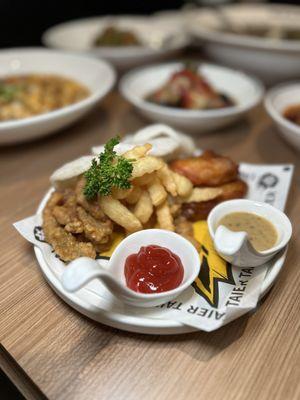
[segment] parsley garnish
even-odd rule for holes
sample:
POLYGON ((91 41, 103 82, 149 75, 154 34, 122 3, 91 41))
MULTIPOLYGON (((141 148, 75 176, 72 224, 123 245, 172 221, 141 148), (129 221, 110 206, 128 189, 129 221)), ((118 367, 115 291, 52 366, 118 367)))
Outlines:
POLYGON ((129 180, 132 174, 133 167, 132 162, 133 161, 120 156, 114 151, 114 147, 120 142, 119 137, 116 137, 109 140, 105 145, 104 152, 100 153, 97 160, 96 158, 92 160, 92 164, 89 170, 84 174, 86 181, 84 193, 87 199, 93 199, 97 194, 104 196, 110 195, 113 187, 116 187, 122 189, 128 189, 132 186, 129 180))

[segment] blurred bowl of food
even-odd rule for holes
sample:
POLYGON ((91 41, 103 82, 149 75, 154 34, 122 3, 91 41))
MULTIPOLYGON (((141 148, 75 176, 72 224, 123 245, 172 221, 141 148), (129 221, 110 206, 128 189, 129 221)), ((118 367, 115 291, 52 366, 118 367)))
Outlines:
POLYGON ((300 53, 300 6, 256 4, 232 5, 217 8, 206 8, 197 10, 193 13, 185 14, 185 24, 187 29, 197 42, 203 46, 208 56, 215 61, 234 67, 242 69, 256 75, 268 84, 288 79, 299 77, 300 53))
POLYGON ((173 63, 160 64, 136 69, 126 74, 120 81, 119 88, 124 98, 128 100, 143 116, 151 120, 168 124, 179 129, 197 133, 201 133, 222 128, 236 121, 257 105, 262 99, 264 88, 259 81, 241 72, 220 66, 204 63, 187 65, 181 62, 171 62, 173 63))
POLYGON ((112 89, 116 78, 114 70, 107 62, 100 60, 93 60, 82 56, 68 55, 58 51, 35 48, 21 48, 0 51, 0 144, 9 144, 27 141, 53 133, 73 123, 86 114, 112 89))
POLYGON ((155 16, 146 17, 138 16, 107 16, 105 17, 96 17, 71 21, 57 25, 49 29, 43 34, 42 39, 43 43, 48 47, 75 52, 84 53, 91 56, 103 58, 110 62, 117 68, 122 70, 162 59, 174 55, 186 45, 187 41, 186 35, 174 21, 167 22, 155 16))
POLYGON ((267 94, 265 100, 265 107, 269 115, 277 127, 283 138, 300 151, 300 82, 281 84, 271 89, 267 94))

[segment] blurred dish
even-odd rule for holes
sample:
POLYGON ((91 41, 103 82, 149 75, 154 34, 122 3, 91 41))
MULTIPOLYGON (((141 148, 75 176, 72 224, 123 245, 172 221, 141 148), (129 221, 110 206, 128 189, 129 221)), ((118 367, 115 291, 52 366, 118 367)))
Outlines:
POLYGON ((206 51, 210 57, 219 62, 248 71, 256 75, 268 83, 299 76, 300 50, 300 35, 300 7, 295 6, 251 4, 253 5, 236 5, 226 6, 216 9, 209 9, 195 10, 194 14, 189 13, 185 16, 186 26, 190 33, 203 44, 206 51))
POLYGON ((160 88, 169 80, 171 76, 183 67, 182 63, 177 62, 175 63, 161 64, 137 69, 126 74, 120 81, 119 87, 122 94, 129 102, 133 104, 140 113, 151 120, 159 121, 170 125, 179 129, 201 133, 221 128, 234 122, 244 115, 261 101, 264 89, 260 82, 244 74, 244 73, 219 66, 210 64, 201 64, 198 68, 198 73, 204 76, 208 83, 214 87, 216 91, 224 94, 235 103, 233 106, 219 109, 200 110, 196 110, 173 108, 154 104, 146 100, 149 95, 160 88))
POLYGON ((108 92, 112 87, 115 81, 115 74, 112 68, 104 61, 87 59, 81 56, 67 55, 60 52, 35 48, 4 50, 0 52, 0 78, 4 79, 9 76, 30 75, 28 74, 41 75, 50 74, 73 80, 84 87, 90 92, 88 96, 77 102, 52 111, 37 115, 27 117, 22 119, 0 122, 0 144, 6 144, 23 142, 55 132, 71 124, 83 116, 95 106, 108 92))
POLYGON ((300 150, 300 126, 294 122, 285 117, 284 114, 288 108, 296 105, 300 103, 300 82, 296 82, 292 83, 282 84, 275 87, 268 92, 265 101, 265 106, 268 113, 278 128, 282 136, 291 144, 299 150, 300 150))
POLYGON ((203 76, 199 73, 197 65, 187 64, 181 69, 172 74, 164 84, 152 93, 146 97, 146 100, 158 105, 183 109, 205 110, 210 109, 218 109, 233 106, 234 102, 226 95, 215 90, 213 86, 209 84, 203 76))
POLYGON ((140 46, 141 43, 137 35, 129 29, 125 30, 115 27, 112 25, 106 27, 95 39, 93 43, 94 47, 100 47, 105 46, 112 47, 136 46, 140 46))
POLYGON ((84 53, 96 57, 100 57, 110 61, 113 65, 119 69, 124 69, 162 59, 175 54, 179 50, 183 48, 187 42, 186 36, 176 24, 164 24, 160 19, 155 17, 125 16, 116 17, 108 16, 106 17, 98 17, 72 21, 60 24, 51 28, 44 33, 42 39, 43 43, 48 46, 54 48, 84 53), (95 42, 108 28, 112 28, 116 31, 130 32, 130 35, 135 37, 139 43, 138 47, 136 44, 117 46, 113 43, 110 45, 95 46, 95 42))
POLYGON ((25 118, 53 111, 75 103, 88 97, 90 93, 86 87, 73 80, 56 75, 29 74, 27 75, 12 75, 0 79, 0 121, 13 120, 25 118))

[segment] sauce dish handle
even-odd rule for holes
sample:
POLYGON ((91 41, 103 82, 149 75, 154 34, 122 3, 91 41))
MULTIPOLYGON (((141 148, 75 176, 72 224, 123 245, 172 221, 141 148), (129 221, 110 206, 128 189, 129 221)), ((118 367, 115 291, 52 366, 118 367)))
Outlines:
POLYGON ((238 253, 242 253, 244 248, 248 248, 248 236, 246 232, 234 232, 228 229, 224 225, 220 225, 215 232, 214 243, 215 248, 220 255, 225 256, 232 257, 238 254, 238 253))
POLYGON ((118 297, 125 297, 138 298, 138 295, 120 283, 111 273, 107 271, 107 265, 101 264, 101 261, 86 257, 80 257, 70 263, 63 272, 61 282, 64 289, 68 292, 75 292, 81 289, 91 281, 98 278, 108 289, 111 293, 118 297))

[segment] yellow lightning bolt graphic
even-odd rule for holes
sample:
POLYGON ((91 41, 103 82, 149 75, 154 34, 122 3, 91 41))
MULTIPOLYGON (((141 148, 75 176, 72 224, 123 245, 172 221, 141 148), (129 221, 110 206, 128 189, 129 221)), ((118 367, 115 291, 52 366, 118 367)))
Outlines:
POLYGON ((200 243, 201 247, 199 253, 202 264, 201 267, 200 272, 193 285, 198 294, 199 294, 207 300, 210 305, 217 307, 218 305, 219 293, 218 282, 225 282, 229 284, 234 284, 231 268, 231 265, 221 258, 216 252, 208 230, 206 221, 199 221, 193 224, 195 239, 200 243))

